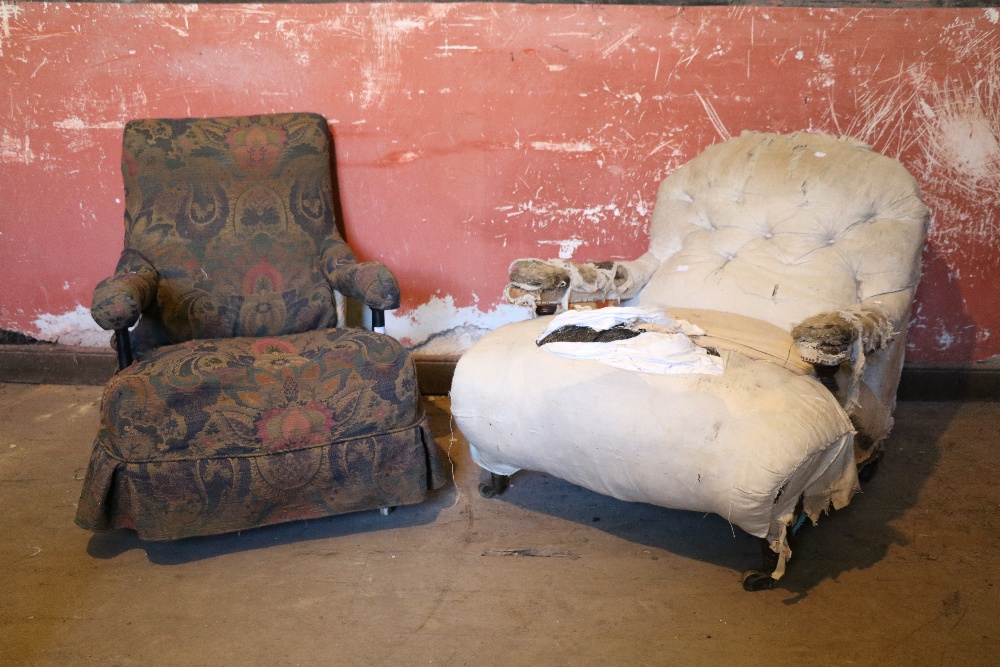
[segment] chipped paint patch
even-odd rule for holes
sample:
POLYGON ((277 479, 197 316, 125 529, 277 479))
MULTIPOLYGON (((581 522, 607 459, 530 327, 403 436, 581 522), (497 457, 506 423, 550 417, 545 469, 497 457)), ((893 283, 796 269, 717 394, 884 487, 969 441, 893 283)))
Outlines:
POLYGON ((38 332, 32 335, 39 340, 47 341, 67 345, 93 347, 109 347, 110 333, 100 328, 92 318, 90 310, 78 303, 75 309, 61 314, 41 314, 34 322, 38 332))

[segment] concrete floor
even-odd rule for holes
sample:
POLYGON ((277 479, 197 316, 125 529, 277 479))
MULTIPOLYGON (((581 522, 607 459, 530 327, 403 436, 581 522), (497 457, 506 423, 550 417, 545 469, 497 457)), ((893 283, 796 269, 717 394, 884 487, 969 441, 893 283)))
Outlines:
POLYGON ((786 577, 775 590, 744 593, 739 572, 758 562, 757 542, 715 517, 615 501, 542 475, 522 472, 502 499, 485 500, 477 494, 478 472, 459 433, 452 433, 446 397, 426 399, 437 441, 453 460, 455 481, 422 505, 402 508, 387 517, 372 512, 176 543, 142 543, 127 531, 94 536, 73 524, 75 506, 97 422, 98 387, 0 384, 0 667, 23 666, 448 665, 1000 665, 1000 494, 995 483, 1000 429, 1000 403, 901 403, 882 471, 853 503, 805 532, 786 577))

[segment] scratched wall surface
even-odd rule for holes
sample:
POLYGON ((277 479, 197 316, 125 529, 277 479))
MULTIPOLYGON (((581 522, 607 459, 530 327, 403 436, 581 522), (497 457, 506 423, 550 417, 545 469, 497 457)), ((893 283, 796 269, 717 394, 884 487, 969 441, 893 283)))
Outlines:
POLYGON ((182 5, 0 4, 0 327, 73 344, 105 344, 86 311, 94 284, 113 269, 122 239, 122 197, 119 167, 121 129, 128 118, 310 110, 324 114, 332 125, 347 238, 362 258, 383 260, 396 271, 406 295, 389 323, 390 333, 432 352, 458 351, 484 330, 526 314, 499 302, 508 264, 516 257, 635 258, 644 250, 657 181, 706 146, 747 129, 786 131, 812 129, 854 136, 903 161, 919 180, 934 217, 908 352, 910 361, 953 363, 985 359, 1000 353, 1000 314, 995 283, 1000 274, 1000 13, 995 9, 893 10, 490 4, 182 5))

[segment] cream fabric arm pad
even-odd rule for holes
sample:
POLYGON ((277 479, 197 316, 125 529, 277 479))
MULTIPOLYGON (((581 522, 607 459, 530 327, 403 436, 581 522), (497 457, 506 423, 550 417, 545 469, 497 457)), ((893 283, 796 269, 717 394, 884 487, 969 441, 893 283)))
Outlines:
POLYGON ((915 288, 911 286, 895 292, 871 297, 858 304, 808 318, 791 330, 796 350, 802 359, 810 363, 831 366, 847 364, 841 371, 841 386, 838 397, 852 419, 856 417, 862 401, 862 393, 875 389, 878 399, 878 427, 870 432, 879 439, 884 438, 891 426, 891 413, 902 360, 901 351, 897 349, 890 374, 896 381, 876 390, 882 383, 879 378, 887 372, 883 366, 886 360, 875 353, 892 346, 897 335, 905 332, 909 317, 909 310, 915 288), (869 359, 875 359, 876 369, 869 369, 869 359))
POLYGON ((592 301, 600 299, 629 299, 637 295, 655 271, 659 261, 649 252, 636 260, 619 262, 595 262, 575 263, 561 259, 544 260, 531 258, 515 260, 510 266, 510 281, 504 291, 504 297, 510 303, 517 305, 537 306, 539 302, 547 302, 592 301))

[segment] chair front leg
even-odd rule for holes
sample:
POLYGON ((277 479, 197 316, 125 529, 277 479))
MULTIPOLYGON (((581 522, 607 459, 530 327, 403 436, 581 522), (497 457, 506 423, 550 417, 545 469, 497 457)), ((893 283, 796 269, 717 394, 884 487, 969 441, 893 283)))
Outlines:
POLYGON ((480 483, 479 488, 480 495, 485 498, 491 498, 501 494, 508 488, 511 476, 501 475, 490 472, 487 479, 480 483))
POLYGON ((372 332, 386 334, 385 319, 385 310, 372 308, 371 310, 372 318, 372 332))
POLYGON ((114 329, 119 370, 123 370, 133 363, 133 358, 128 328, 114 329))

